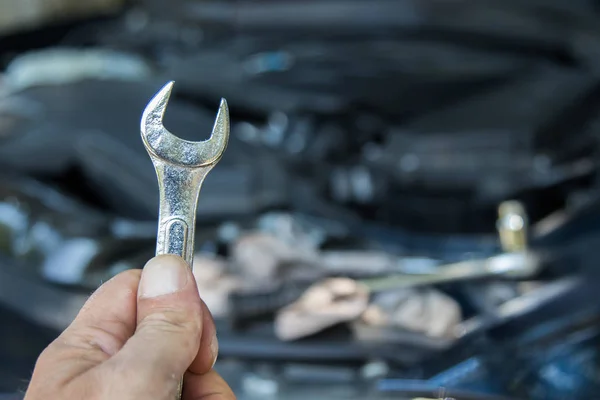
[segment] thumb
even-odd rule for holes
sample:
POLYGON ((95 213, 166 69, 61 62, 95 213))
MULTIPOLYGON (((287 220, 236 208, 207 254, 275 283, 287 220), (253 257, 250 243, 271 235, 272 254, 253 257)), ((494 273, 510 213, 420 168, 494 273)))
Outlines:
POLYGON ((138 388, 144 392, 148 392, 154 399, 172 398, 178 387, 180 380, 198 353, 202 334, 203 309, 196 284, 191 270, 185 261, 179 257, 171 255, 156 256, 147 263, 142 272, 138 293, 137 308, 137 328, 134 334, 117 354, 106 363, 106 368, 110 369, 111 375, 125 380, 124 384, 131 388, 138 388))

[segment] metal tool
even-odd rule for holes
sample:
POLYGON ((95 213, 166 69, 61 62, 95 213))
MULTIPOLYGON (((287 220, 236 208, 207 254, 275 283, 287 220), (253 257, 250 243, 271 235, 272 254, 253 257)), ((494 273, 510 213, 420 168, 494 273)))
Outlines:
POLYGON ((470 260, 439 266, 435 272, 426 274, 410 274, 394 275, 381 278, 365 279, 358 281, 366 285, 372 292, 445 283, 486 278, 503 278, 524 279, 535 275, 541 268, 541 260, 538 254, 530 251, 525 252, 505 253, 483 259, 470 260))
MULTIPOLYGON (((171 254, 181 256, 192 269, 194 250, 194 231, 198 198, 203 181, 209 172, 221 158, 227 146, 230 129, 229 113, 226 101, 222 98, 210 139, 200 142, 193 142, 181 139, 169 132, 163 125, 163 119, 174 82, 168 82, 154 97, 148 104, 141 119, 141 137, 154 165, 158 179, 160 200, 156 255, 171 254)), ((177 398, 181 398, 183 380, 180 381, 177 398)))
POLYGON ((200 190, 205 177, 221 158, 227 145, 230 131, 229 113, 226 101, 222 98, 211 136, 207 141, 193 142, 181 139, 169 132, 163 125, 163 117, 174 83, 169 81, 151 100, 144 111, 141 122, 141 136, 154 165, 159 183, 160 203, 156 254, 173 254, 181 256, 191 267, 194 253, 194 231, 197 204, 200 190))
POLYGON ((500 204, 498 211, 497 229, 499 234, 500 242, 503 250, 507 252, 516 252, 525 251, 528 245, 527 238, 528 219, 523 205, 517 201, 505 201, 500 204))

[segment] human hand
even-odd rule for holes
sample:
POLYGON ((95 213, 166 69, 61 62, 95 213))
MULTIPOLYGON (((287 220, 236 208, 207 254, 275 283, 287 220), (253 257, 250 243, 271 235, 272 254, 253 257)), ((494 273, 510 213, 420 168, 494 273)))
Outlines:
POLYGON ((177 256, 165 255, 150 259, 143 271, 131 270, 120 274, 104 284, 90 297, 73 322, 59 337, 44 350, 37 361, 25 400, 92 400, 175 400, 180 379, 184 375, 183 400, 234 400, 235 396, 227 384, 212 368, 217 357, 218 347, 214 322, 208 309, 200 298, 193 274, 185 262, 177 256))

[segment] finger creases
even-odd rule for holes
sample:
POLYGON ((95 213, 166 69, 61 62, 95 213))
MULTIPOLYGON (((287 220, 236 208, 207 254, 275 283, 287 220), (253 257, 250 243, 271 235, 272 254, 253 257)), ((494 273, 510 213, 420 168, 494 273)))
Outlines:
POLYGON ((108 364, 120 363, 118 368, 133 369, 148 382, 158 385, 173 381, 174 377, 181 377, 198 354, 202 335, 203 321, 203 311, 196 284, 189 267, 181 257, 170 255, 156 256, 147 263, 143 270, 138 291, 137 310, 137 328, 134 334, 119 353, 110 360, 108 364))
POLYGON ((104 284, 90 297, 73 322, 42 354, 38 362, 51 368, 66 379, 71 379, 101 363, 119 351, 134 332, 136 328, 136 296, 140 279, 140 270, 130 270, 116 276, 104 284), (77 361, 70 363, 69 360, 77 361))

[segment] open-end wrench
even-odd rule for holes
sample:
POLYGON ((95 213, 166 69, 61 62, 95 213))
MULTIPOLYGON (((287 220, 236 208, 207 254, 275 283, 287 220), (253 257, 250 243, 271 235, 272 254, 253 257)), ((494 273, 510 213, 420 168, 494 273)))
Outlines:
POLYGON ((205 177, 221 158, 227 146, 230 131, 229 113, 226 100, 222 98, 210 139, 198 143, 181 139, 169 132, 163 125, 164 114, 174 83, 169 81, 151 100, 144 111, 141 122, 141 137, 154 165, 158 180, 160 200, 156 255, 167 254, 179 255, 192 267, 194 248, 194 230, 199 193, 205 177))
MULTIPOLYGON (((193 142, 181 139, 169 132, 163 125, 163 118, 174 83, 169 81, 154 97, 148 104, 141 119, 141 137, 154 165, 158 180, 160 200, 156 255, 167 254, 180 255, 192 269, 194 250, 194 231, 199 193, 203 182, 208 173, 221 158, 227 146, 230 129, 229 114, 226 101, 222 98, 210 139, 199 142, 193 142)), ((176 399, 181 399, 183 380, 181 379, 176 399)))

